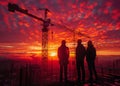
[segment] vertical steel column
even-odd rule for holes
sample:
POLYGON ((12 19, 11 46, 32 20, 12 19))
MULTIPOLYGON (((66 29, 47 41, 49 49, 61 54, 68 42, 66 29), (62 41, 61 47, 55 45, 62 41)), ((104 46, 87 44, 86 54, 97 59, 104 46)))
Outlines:
MULTIPOLYGON (((45 60, 46 61, 48 59, 48 30, 47 29, 45 30, 44 29, 42 30, 42 60, 45 60)), ((46 63, 46 62, 45 62, 46 63)))

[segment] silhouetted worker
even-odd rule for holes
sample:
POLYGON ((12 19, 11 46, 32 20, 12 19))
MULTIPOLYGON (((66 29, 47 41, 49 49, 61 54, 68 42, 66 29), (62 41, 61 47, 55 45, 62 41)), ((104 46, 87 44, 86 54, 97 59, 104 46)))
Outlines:
POLYGON ((78 77, 78 81, 79 83, 82 79, 83 84, 85 80, 85 74, 84 61, 85 56, 86 52, 85 48, 82 44, 81 45, 82 41, 80 38, 77 42, 76 53, 76 65, 78 77), (82 75, 81 76, 81 74, 82 74, 82 75))
POLYGON ((60 83, 62 81, 63 77, 63 71, 64 73, 64 77, 66 79, 64 79, 66 83, 68 79, 67 78, 67 68, 69 61, 68 62, 69 56, 69 49, 70 48, 66 47, 66 41, 64 40, 62 40, 61 45, 58 49, 58 55, 60 66, 60 83))
POLYGON ((93 73, 97 81, 98 75, 97 77, 97 73, 95 67, 96 51, 96 50, 92 43, 92 41, 88 41, 88 44, 86 45, 88 45, 86 53, 86 60, 88 64, 89 74, 89 81, 92 82, 93 82, 93 73))

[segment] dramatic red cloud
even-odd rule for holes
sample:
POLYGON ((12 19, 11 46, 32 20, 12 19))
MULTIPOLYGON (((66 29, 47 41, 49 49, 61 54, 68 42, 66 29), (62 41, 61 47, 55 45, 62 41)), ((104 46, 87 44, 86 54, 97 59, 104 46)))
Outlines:
MULTIPOLYGON (((44 10, 37 10, 41 8, 43 8, 41 9, 47 8, 51 11, 48 13, 48 17, 52 20, 50 21, 55 25, 49 27, 49 47, 53 43, 55 51, 59 45, 62 39, 63 39, 67 40, 69 46, 69 42, 70 43, 74 43, 74 31, 76 31, 75 37, 75 41, 76 40, 80 38, 84 41, 85 47, 88 40, 93 40, 95 44, 96 47, 100 50, 101 48, 104 49, 109 49, 113 48, 120 47, 120 34, 119 36, 120 28, 120 9, 119 0, 69 0, 70 1, 64 0, 27 0, 23 2, 23 0, 1 0, 0 3, 0 27, 1 25, 0 32, 0 42, 3 43, 15 43, 22 42, 33 43, 37 41, 41 44, 42 26, 43 23, 41 21, 31 18, 31 17, 21 13, 17 12, 12 13, 8 11, 7 5, 9 2, 17 4, 22 8, 28 10, 28 12, 41 18, 44 18, 44 10), (78 35, 78 33, 81 33, 85 35, 78 35), (86 35, 90 37, 91 38, 86 38, 86 35), (112 45, 116 45, 117 46, 112 46, 112 45)), ((54 52, 50 56, 55 55, 54 52)), ((120 49, 116 49, 118 50, 120 50, 120 49)))

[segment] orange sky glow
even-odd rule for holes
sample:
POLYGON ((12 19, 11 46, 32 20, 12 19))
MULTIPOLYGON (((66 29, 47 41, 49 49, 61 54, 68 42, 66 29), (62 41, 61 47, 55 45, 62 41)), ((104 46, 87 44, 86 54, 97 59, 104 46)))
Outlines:
POLYGON ((44 18, 44 11, 42 10, 38 10, 38 8, 47 8, 51 11, 48 13, 48 17, 52 20, 50 21, 55 25, 53 26, 49 26, 48 39, 49 39, 48 44, 48 56, 53 57, 57 56, 57 50, 60 45, 61 41, 63 39, 67 41, 67 45, 70 49, 70 55, 74 57, 75 44, 77 40, 78 39, 82 39, 83 43, 84 46, 87 47, 87 42, 88 40, 92 40, 94 45, 95 46, 97 51, 97 55, 120 55, 120 9, 119 0, 68 0, 70 1, 64 0, 27 0, 23 2, 23 0, 1 0, 0 3, 0 53, 18 53, 34 55, 41 56, 42 30, 41 32, 42 26, 42 22, 32 18, 26 15, 19 12, 15 12, 13 13, 9 12, 7 6, 8 2, 14 3, 19 5, 21 7, 28 10, 28 12, 41 18, 44 18), (74 30, 75 32, 75 39, 74 36, 74 30), (88 35, 91 38, 87 38, 88 35))

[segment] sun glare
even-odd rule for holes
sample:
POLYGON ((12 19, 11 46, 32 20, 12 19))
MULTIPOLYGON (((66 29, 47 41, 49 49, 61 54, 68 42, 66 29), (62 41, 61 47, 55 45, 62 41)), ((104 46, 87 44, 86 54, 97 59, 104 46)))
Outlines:
POLYGON ((50 56, 55 57, 53 56, 57 56, 57 53, 56 52, 52 52, 51 51, 50 56))

